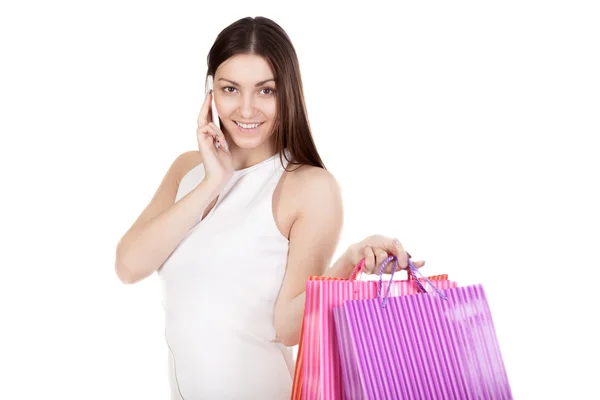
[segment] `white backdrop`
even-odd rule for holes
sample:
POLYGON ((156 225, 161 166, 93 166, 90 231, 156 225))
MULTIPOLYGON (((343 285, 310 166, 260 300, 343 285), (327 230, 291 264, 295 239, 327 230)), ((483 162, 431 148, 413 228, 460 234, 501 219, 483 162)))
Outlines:
MULTIPOLYGON (((339 250, 375 232, 400 238, 413 257, 428 260, 424 273, 447 273, 462 284, 482 283, 486 289, 515 399, 598 398, 598 316, 596 291, 599 257, 598 145, 600 100, 599 14, 589 2, 475 1, 391 3, 371 1, 365 6, 268 2, 164 2, 102 1, 3 2, 0 8, 0 63, 2 214, 0 399, 166 399, 168 395, 162 312, 157 275, 131 286, 121 285, 114 272, 115 244, 148 202, 171 162, 179 153, 195 148, 195 120, 202 101, 207 52, 219 31, 240 17, 262 15, 279 22, 291 37, 299 55, 311 125, 324 162, 342 185, 346 220, 339 250)), ((236 271, 223 265, 214 271, 225 279, 236 271)))

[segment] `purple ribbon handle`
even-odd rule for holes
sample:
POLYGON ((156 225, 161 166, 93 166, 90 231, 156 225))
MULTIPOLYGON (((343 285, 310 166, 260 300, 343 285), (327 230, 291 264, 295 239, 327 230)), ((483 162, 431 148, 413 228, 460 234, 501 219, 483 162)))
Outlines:
POLYGON ((431 285, 431 286, 438 294, 442 299, 447 300, 447 298, 441 290, 436 286, 425 276, 416 268, 414 264, 411 260, 412 259, 408 258, 408 265, 415 279, 414 279, 417 284, 422 291, 426 293, 427 293, 426 289, 424 287, 418 279, 417 274, 421 276, 425 281, 431 285))
POLYGON ((386 266, 390 261, 394 260, 394 268, 391 275, 386 294, 382 302, 382 308, 385 308, 385 305, 389 296, 393 280, 394 275, 398 267, 398 260, 396 256, 392 255, 387 258, 387 259, 383 261, 380 268, 379 279, 379 285, 377 298, 381 298, 381 291, 383 284, 382 277, 386 266))
MULTIPOLYGON (((379 286, 377 298, 381 298, 381 290, 383 285, 382 276, 386 266, 390 261, 394 260, 394 266, 388 286, 386 294, 382 302, 382 308, 385 308, 387 301, 389 297, 393 280, 393 276, 398 268, 398 260, 396 256, 392 255, 382 262, 379 275, 379 286)), ((438 294, 442 299, 447 300, 447 298, 441 290, 436 286, 426 277, 418 270, 409 257, 408 260, 408 266, 410 270, 414 277, 414 281, 415 281, 419 288, 423 293, 427 293, 427 291, 417 277, 417 274, 433 287, 433 288, 438 294)))

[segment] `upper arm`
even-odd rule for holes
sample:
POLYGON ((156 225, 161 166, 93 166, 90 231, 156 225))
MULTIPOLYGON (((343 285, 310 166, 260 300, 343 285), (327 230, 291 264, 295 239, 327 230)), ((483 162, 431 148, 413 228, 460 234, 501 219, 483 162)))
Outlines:
POLYGON ((311 168, 299 181, 294 190, 295 196, 300 196, 298 206, 298 215, 290 231, 290 240, 286 272, 279 296, 277 308, 282 308, 291 300, 305 291, 307 279, 311 276, 321 276, 330 265, 339 241, 343 224, 343 209, 341 192, 338 184, 334 177, 326 170, 318 168, 311 168))
POLYGON ((198 151, 189 151, 181 154, 173 161, 163 178, 160 184, 154 194, 151 200, 138 217, 127 232, 128 233, 160 214, 174 204, 180 181, 186 173, 190 171, 195 166, 199 164, 201 160, 198 151))

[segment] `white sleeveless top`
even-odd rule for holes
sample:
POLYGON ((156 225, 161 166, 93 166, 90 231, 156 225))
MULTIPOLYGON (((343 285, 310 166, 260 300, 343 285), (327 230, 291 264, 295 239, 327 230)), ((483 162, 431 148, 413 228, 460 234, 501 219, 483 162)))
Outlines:
MULTIPOLYGON (((291 350, 275 340, 274 307, 282 282, 286 268, 289 243, 276 226, 272 209, 272 196, 284 170, 278 154, 255 165, 235 172, 207 217, 193 227, 158 271, 161 285, 165 315, 165 335, 168 347, 171 394, 171 400, 236 399, 286 400, 290 398, 294 366, 291 350)), ((204 177, 204 167, 200 164, 188 172, 180 183, 176 198, 177 202, 197 186, 204 177)))

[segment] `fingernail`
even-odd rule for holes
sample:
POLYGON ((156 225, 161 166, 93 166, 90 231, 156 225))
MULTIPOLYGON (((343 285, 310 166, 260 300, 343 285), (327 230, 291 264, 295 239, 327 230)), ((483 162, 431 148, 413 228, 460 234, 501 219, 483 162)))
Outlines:
POLYGON ((400 243, 399 239, 395 238, 393 240, 394 243, 399 244, 400 244, 400 243))
POLYGON ((223 136, 221 140, 221 141, 223 145, 223 149, 228 153, 229 153, 229 149, 227 141, 226 141, 223 136))

